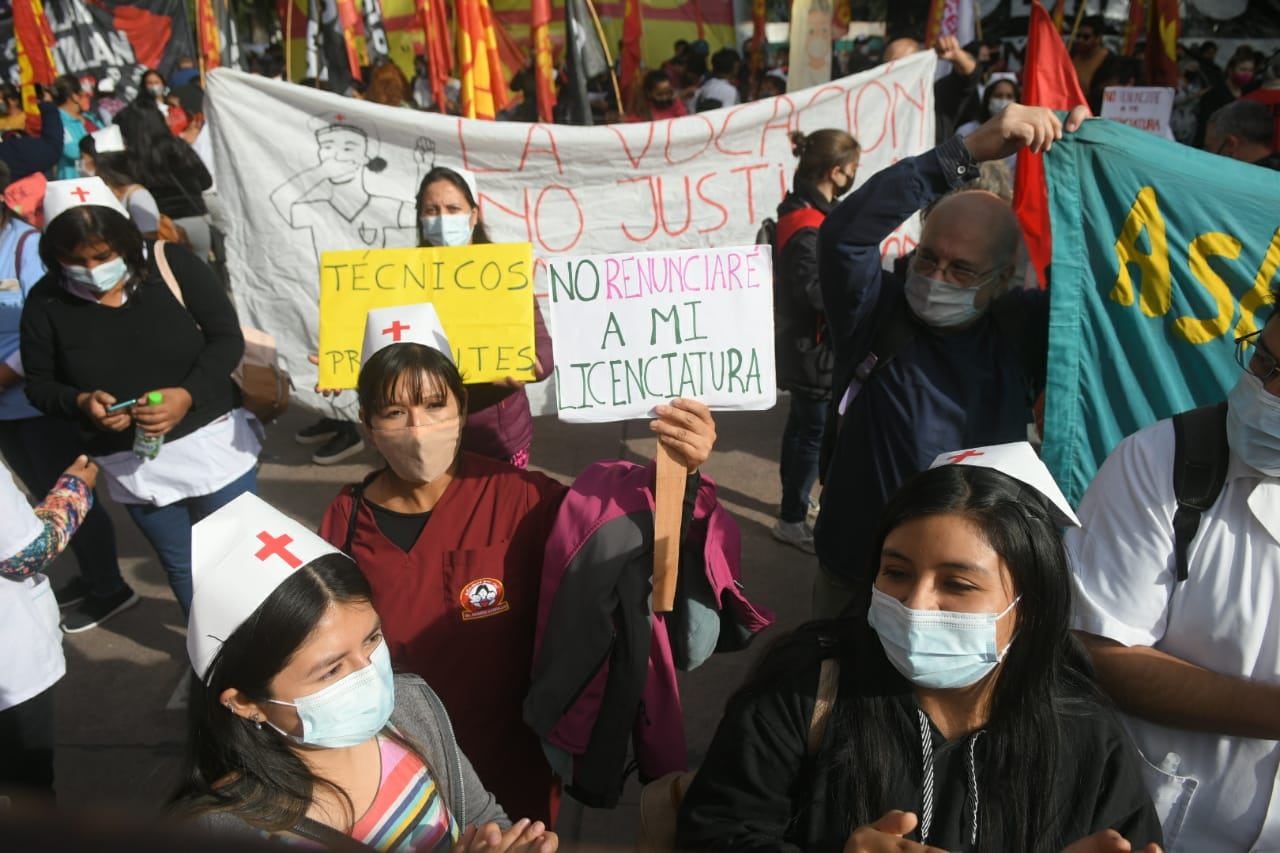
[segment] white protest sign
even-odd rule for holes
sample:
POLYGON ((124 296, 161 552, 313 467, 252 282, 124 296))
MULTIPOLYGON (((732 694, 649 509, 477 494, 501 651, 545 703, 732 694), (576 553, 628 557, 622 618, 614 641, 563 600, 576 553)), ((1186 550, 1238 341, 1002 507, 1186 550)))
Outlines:
POLYGON ((699 400, 716 410, 759 410, 771 408, 776 400, 772 306, 772 254, 769 246, 623 254, 551 259, 548 264, 552 322, 559 328, 574 330, 556 339, 556 385, 560 419, 571 422, 605 422, 652 415, 653 408, 680 396, 699 400))
MULTIPOLYGON (((561 257, 752 244, 761 221, 775 215, 797 166, 788 134, 828 128, 846 129, 862 144, 858 182, 888 165, 934 146, 933 82, 936 54, 926 52, 863 73, 773 98, 671 120, 586 127, 471 120, 354 100, 311 88, 219 68, 209 74, 208 109, 232 287, 242 321, 273 333, 297 385, 297 397, 307 407, 354 416, 354 395, 327 400, 311 392, 315 371, 305 357, 317 348, 320 254, 327 251, 417 246, 416 195, 421 179, 432 166, 466 167, 476 173, 482 221, 494 242, 530 242, 539 262, 561 257)), ((919 229, 913 219, 884 243, 886 257, 900 256, 913 249, 919 229)), ((544 318, 547 314, 545 275, 534 274, 544 318)), ((550 382, 527 386, 535 407, 550 382)), ((549 326, 557 348, 563 336, 552 321, 549 326)))
POLYGON ((1165 87, 1107 87, 1104 91, 1101 117, 1155 134, 1169 140, 1174 139, 1170 125, 1175 95, 1174 89, 1165 87))

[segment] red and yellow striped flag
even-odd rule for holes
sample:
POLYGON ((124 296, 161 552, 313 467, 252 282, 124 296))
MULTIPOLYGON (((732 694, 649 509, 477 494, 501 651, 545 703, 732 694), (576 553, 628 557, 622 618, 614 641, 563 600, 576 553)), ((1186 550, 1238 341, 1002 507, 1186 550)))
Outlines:
POLYGON ((361 68, 367 61, 367 57, 362 50, 363 43, 357 43, 357 34, 363 30, 363 22, 353 0, 337 0, 336 4, 343 35, 351 77, 357 81, 362 79, 361 68))
POLYGON ((1147 0, 1131 0, 1127 24, 1122 45, 1122 54, 1126 56, 1133 56, 1137 41, 1146 35, 1147 27, 1147 18, 1149 10, 1147 0))
MULTIPOLYGON (((1055 27, 1061 32, 1064 26, 1065 20, 1065 0, 1055 0, 1053 11, 1053 19, 1055 27)), ((1134 2, 1140 2, 1140 0, 1134 0, 1134 2)))
POLYGON ((17 2, 12 5, 13 23, 17 56, 20 74, 21 97, 28 133, 40 134, 41 120, 35 88, 37 84, 47 86, 52 84, 58 73, 52 55, 54 40, 50 25, 44 13, 42 0, 27 0, 27 2, 17 2))
POLYGON ((554 121, 554 109, 556 102, 555 77, 556 73, 553 62, 550 35, 551 9, 551 0, 532 0, 531 9, 531 31, 534 60, 534 68, 539 121, 550 123, 554 121))
POLYGON ((443 113, 447 112, 445 88, 454 64, 454 58, 449 39, 449 22, 444 0, 417 0, 417 12, 424 32, 425 54, 427 60, 429 82, 433 100, 438 110, 443 113))
POLYGON ((460 70, 463 115, 469 118, 495 119, 498 112, 508 106, 508 93, 488 0, 459 0, 456 6, 458 26, 458 44, 457 53, 460 70))
POLYGON ((221 38, 213 7, 213 0, 196 0, 197 30, 202 73, 218 68, 221 63, 221 38))
POLYGON ((930 0, 925 35, 925 46, 930 49, 938 40, 942 34, 943 22, 946 14, 947 0, 930 0))
POLYGON ((623 111, 629 110, 642 63, 642 52, 643 24, 640 0, 625 0, 622 36, 622 52, 619 73, 623 102, 619 107, 623 111))

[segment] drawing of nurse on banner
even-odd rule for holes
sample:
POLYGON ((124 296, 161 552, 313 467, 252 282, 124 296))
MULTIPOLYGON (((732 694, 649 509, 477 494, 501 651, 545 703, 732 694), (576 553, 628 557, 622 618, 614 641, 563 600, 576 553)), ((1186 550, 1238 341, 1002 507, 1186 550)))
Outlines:
MULTIPOLYGON (((322 250, 404 247, 417 245, 417 221, 415 200, 376 194, 367 188, 365 182, 368 173, 380 173, 387 168, 387 162, 378 155, 376 142, 366 130, 351 123, 341 114, 336 114, 315 129, 318 163, 299 172, 271 193, 270 199, 276 210, 292 229, 309 231, 317 261, 322 250)), ((409 187, 416 188, 434 160, 435 146, 432 140, 420 136, 415 146, 414 155, 416 175, 409 187)))

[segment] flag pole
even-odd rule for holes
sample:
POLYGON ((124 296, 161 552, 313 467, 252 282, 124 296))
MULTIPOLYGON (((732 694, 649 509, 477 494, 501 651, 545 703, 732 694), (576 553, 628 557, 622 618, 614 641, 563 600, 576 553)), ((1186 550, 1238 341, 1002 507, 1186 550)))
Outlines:
POLYGON ((285 80, 292 83, 292 49, 290 43, 292 32, 292 22, 295 4, 296 0, 287 0, 285 35, 285 80))
POLYGON ((584 0, 586 6, 592 19, 595 30, 604 52, 620 115, 626 113, 626 107, 623 103, 618 79, 614 67, 614 61, 599 17, 592 0, 584 0))
POLYGON ((1080 5, 1074 21, 1071 33, 1067 43, 1067 49, 1070 51, 1076 39, 1078 31, 1081 25, 1087 6, 1086 0, 1080 0, 1080 5))

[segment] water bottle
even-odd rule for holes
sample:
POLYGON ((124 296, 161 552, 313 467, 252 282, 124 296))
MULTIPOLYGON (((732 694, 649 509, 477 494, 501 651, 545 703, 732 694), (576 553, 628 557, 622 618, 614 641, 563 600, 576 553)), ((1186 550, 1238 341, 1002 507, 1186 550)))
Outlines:
MULTIPOLYGON (((146 435, 144 427, 138 423, 135 427, 135 439, 133 445, 133 452, 141 459, 155 459, 159 453, 164 440, 162 435, 150 436, 146 435)), ((152 391, 146 397, 146 404, 150 406, 158 405, 163 402, 163 395, 157 391, 152 391)))

